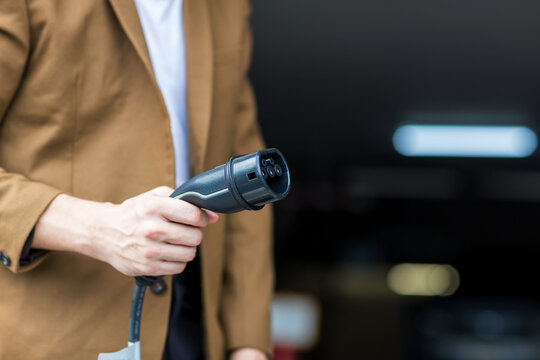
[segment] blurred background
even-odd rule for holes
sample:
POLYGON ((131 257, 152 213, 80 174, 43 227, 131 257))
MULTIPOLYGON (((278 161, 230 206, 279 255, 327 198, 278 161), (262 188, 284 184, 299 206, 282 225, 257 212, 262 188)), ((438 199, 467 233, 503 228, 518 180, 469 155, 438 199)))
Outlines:
POLYGON ((540 2, 524 0, 502 1, 472 0, 440 1, 366 0, 253 0, 254 60, 251 75, 258 98, 260 120, 268 145, 279 148, 288 159, 293 182, 288 200, 276 204, 276 298, 273 309, 276 359, 468 359, 540 359, 540 286, 536 278, 540 248, 540 157, 536 149, 540 123, 540 2))

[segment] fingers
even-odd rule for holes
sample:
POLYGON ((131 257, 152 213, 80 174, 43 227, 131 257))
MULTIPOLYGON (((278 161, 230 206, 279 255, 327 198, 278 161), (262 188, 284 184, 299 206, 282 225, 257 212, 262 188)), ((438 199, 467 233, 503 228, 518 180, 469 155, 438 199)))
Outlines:
POLYGON ((176 223, 162 221, 162 222, 151 221, 146 224, 140 226, 143 227, 141 235, 150 240, 158 241, 164 243, 168 243, 176 245, 193 246, 197 246, 201 243, 203 236, 202 230, 199 228, 176 223))
POLYGON ((163 243, 157 245, 146 251, 145 257, 150 260, 166 261, 173 262, 181 262, 186 263, 192 261, 195 257, 197 253, 197 247, 192 247, 180 245, 175 245, 163 243))
POLYGON ((147 249, 144 255, 146 260, 146 265, 142 265, 142 275, 169 275, 181 273, 187 264, 194 259, 197 253, 197 248, 186 246, 161 243, 163 244, 156 244, 147 249))
POLYGON ((173 275, 177 274, 182 273, 187 265, 186 263, 183 263, 163 261, 161 264, 162 272, 161 270, 161 275, 173 275))
MULTIPOLYGON (((156 198, 155 203, 150 209, 150 210, 170 221, 196 227, 206 227, 209 223, 209 214, 196 206, 181 200, 169 198, 156 198)), ((212 219, 214 219, 216 214, 212 214, 212 219)))
POLYGON ((136 276, 141 275, 167 275, 178 274, 182 272, 187 264, 193 260, 197 253, 197 248, 187 246, 155 243, 146 248, 142 257, 138 257, 141 259, 135 262, 139 265, 133 265, 136 270, 131 274, 136 276))
POLYGON ((200 208, 185 201, 171 198, 169 196, 174 190, 169 187, 163 186, 154 189, 144 194, 142 207, 149 213, 159 215, 170 221, 197 227, 204 227, 208 225, 217 222, 220 217, 212 211, 200 208))
POLYGON ((175 262, 163 261, 159 261, 155 263, 157 264, 147 267, 140 275, 156 276, 165 275, 173 275, 178 274, 184 271, 187 264, 184 262, 175 262))

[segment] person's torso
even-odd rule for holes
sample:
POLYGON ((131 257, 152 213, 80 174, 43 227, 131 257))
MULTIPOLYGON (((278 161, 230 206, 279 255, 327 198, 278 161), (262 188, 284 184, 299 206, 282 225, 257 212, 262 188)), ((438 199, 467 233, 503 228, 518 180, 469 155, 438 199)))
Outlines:
MULTIPOLYGON (((134 4, 127 0, 28 0, 31 49, 21 83, 2 121, 0 131, 0 163, 5 169, 54 186, 78 197, 100 201, 119 202, 160 185, 174 186, 175 169, 173 145, 166 108, 151 72, 151 65, 134 4)), ((77 354, 80 359, 95 359, 98 353, 119 350, 127 342, 128 316, 133 280, 120 274, 108 265, 74 254, 54 253, 39 267, 27 273, 15 275, 3 270, 0 275, 3 287, 0 297, 0 359, 37 359, 62 358, 62 353, 77 354), (12 332, 9 343, 3 340, 5 331, 12 332)), ((232 146, 227 140, 234 130, 232 125, 239 89, 243 80, 241 47, 246 1, 185 0, 187 99, 190 171, 194 174, 223 163, 232 155, 232 146)), ((150 294, 145 301, 142 324, 143 358, 153 359, 163 349, 170 299, 170 290, 162 295, 150 294)), ((221 221, 206 232, 212 259, 221 259, 225 221, 221 221)), ((219 288, 216 288, 205 314, 207 326, 215 334, 219 332, 218 310, 219 288)), ((207 269, 203 280, 218 283, 222 276, 220 261, 214 261, 207 269)), ((223 339, 219 335, 213 335, 210 346, 223 348, 223 339)))

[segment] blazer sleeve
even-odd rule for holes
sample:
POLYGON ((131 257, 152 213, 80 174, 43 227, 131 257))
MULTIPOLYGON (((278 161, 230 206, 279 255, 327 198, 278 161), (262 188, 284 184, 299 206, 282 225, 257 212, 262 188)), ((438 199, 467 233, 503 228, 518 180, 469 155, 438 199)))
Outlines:
MULTIPOLYGON (((270 308, 274 284, 272 230, 272 210, 270 205, 259 211, 246 211, 228 215, 227 233, 225 243, 225 275, 222 296, 222 320, 225 332, 227 349, 231 350, 244 347, 258 348, 268 354, 271 354, 270 325, 270 308)), ((234 141, 234 150, 236 154, 245 154, 265 148, 256 118, 255 98, 247 76, 251 55, 251 34, 249 24, 249 5, 246 0, 246 19, 243 51, 244 81, 241 92, 236 121, 236 133, 234 141)))
MULTIPOLYGON (((5 267, 14 272, 20 272, 34 268, 44 257, 26 265, 21 265, 19 260, 28 237, 37 221, 50 202, 59 194, 60 190, 42 183, 32 181, 21 174, 10 173, 0 163, 0 250, 1 266, 5 267)), ((25 0, 0 0, 0 122, 4 118, 23 78, 30 49, 30 34, 26 4, 25 0)))

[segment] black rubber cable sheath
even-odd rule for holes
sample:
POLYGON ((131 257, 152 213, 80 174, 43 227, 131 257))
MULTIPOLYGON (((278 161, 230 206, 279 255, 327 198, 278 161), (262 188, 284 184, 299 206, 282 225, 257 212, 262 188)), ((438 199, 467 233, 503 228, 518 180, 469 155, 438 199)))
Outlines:
POLYGON ((133 294, 130 317, 129 328, 129 342, 135 343, 140 340, 140 326, 141 320, 142 308, 145 292, 147 287, 146 285, 142 285, 136 282, 135 288, 133 294))

